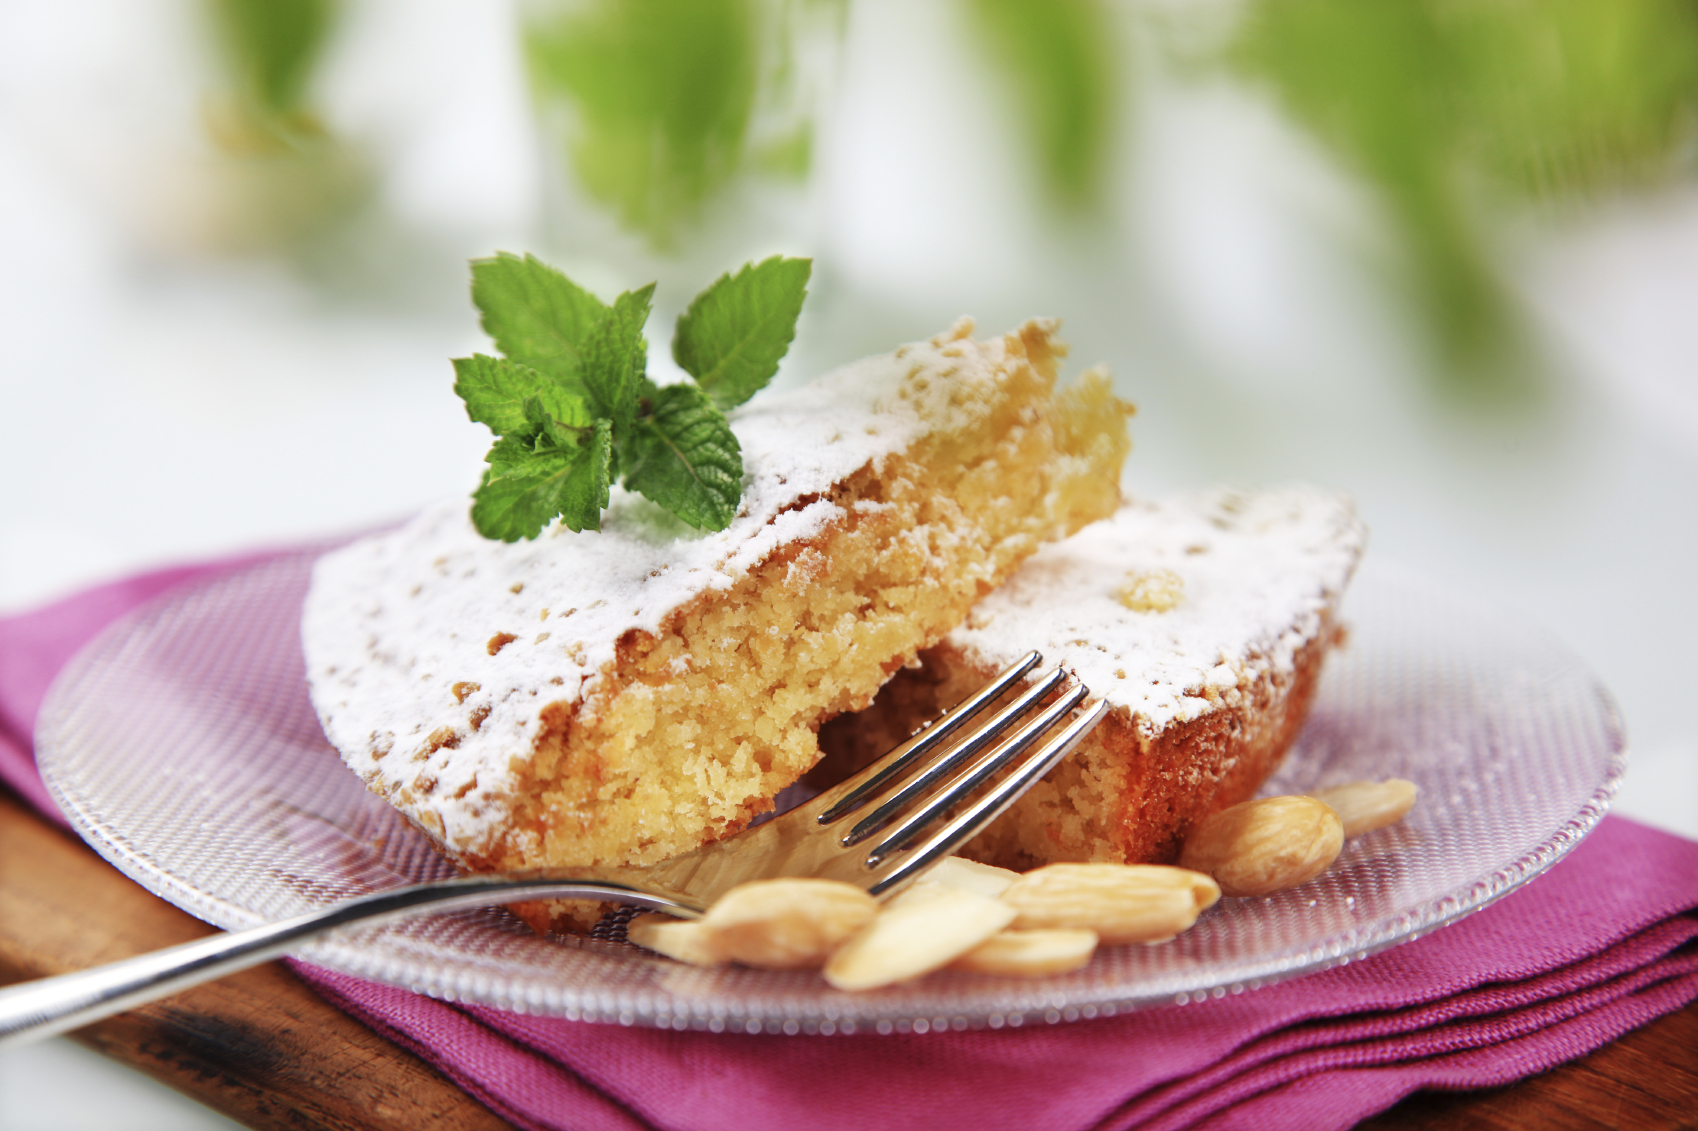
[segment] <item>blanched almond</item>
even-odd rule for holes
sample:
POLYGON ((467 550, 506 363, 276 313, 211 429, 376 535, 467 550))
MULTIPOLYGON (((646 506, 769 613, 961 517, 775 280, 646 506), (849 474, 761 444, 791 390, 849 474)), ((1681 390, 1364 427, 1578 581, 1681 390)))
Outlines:
POLYGON ((1193 925, 1199 913, 1219 899, 1220 889, 1208 876, 1192 870, 1158 865, 1126 865, 1099 863, 1052 864, 1025 874, 1000 897, 1017 910, 1016 929, 1082 929, 1094 931, 1105 945, 1168 939, 1193 925))
POLYGON ((952 963, 954 969, 1012 977, 1039 977, 1068 972, 1080 968, 1088 962, 1099 940, 1094 931, 1080 929, 1050 929, 1046 930, 1003 930, 952 963))
POLYGON ((935 883, 974 891, 995 898, 1020 878, 1020 873, 1008 869, 987 865, 952 855, 940 861, 915 884, 935 883))
POLYGON ((712 939, 700 921, 679 920, 661 913, 648 913, 633 918, 627 926, 627 938, 633 943, 684 963, 700 966, 720 965, 728 960, 712 943, 712 939))
POLYGON ((1214 814, 1200 822, 1187 837, 1179 864, 1213 876, 1223 893, 1230 896, 1260 896, 1295 886, 1315 877, 1333 862, 1343 845, 1343 822, 1327 804, 1312 797, 1285 796, 1244 802, 1214 814))
POLYGON ((1361 781, 1314 791, 1307 795, 1327 804, 1338 814, 1343 824, 1343 834, 1346 840, 1392 824, 1402 819, 1414 805, 1418 790, 1414 783, 1403 779, 1389 779, 1381 782, 1361 781))
POLYGON ((968 890, 937 884, 916 885, 892 900, 874 920, 835 952, 823 969, 826 980, 840 990, 863 990, 910 980, 946 965, 976 947, 1012 922, 1015 910, 996 899, 968 890))
POLYGON ((727 958, 761 968, 792 968, 818 966, 844 941, 877 915, 879 903, 860 887, 838 881, 804 878, 786 878, 755 881, 737 886, 720 898, 700 921, 712 948, 727 958))

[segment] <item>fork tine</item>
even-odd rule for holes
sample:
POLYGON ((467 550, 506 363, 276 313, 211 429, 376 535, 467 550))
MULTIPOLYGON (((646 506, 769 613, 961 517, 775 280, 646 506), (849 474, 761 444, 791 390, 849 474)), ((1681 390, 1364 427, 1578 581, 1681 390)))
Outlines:
POLYGON ((870 894, 877 896, 903 884, 961 846, 987 824, 1003 813, 1030 785, 1049 771, 1076 747, 1108 711, 1108 704, 1100 699, 1084 711, 1059 735, 972 805, 929 838, 903 855, 901 861, 867 888, 870 894))
MULTIPOLYGON (((1071 687, 1054 702, 989 754, 979 759, 955 777, 924 804, 902 819, 868 855, 868 864, 873 867, 884 858, 901 849, 940 814, 972 794, 998 771, 1024 755, 1064 716, 1070 713, 1087 695, 1087 689, 1075 679, 1058 672, 1071 683, 1071 687)), ((896 802, 894 798, 842 840, 846 846, 877 831, 877 826, 864 828, 880 817, 887 823, 894 814, 884 813, 896 802)))
POLYGON ((1042 658, 1040 653, 1033 650, 1002 672, 996 679, 931 723, 924 729, 836 788, 847 791, 816 818, 820 825, 828 825, 863 806, 868 800, 879 795, 889 783, 902 775, 945 743, 964 725, 1039 664, 1042 658))
POLYGON ((956 746, 930 764, 882 801, 874 811, 858 823, 839 842, 847 848, 872 835, 887 825, 916 798, 927 792, 948 774, 1002 740, 1010 729, 1066 680, 1067 674, 1060 669, 1055 669, 956 746))

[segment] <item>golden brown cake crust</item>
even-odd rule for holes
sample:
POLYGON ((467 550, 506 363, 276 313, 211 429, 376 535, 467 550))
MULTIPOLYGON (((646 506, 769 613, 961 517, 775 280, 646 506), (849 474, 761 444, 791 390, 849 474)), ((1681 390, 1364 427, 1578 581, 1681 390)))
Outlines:
POLYGON ((1261 493, 1213 492, 1133 507, 1059 546, 1046 548, 970 616, 966 626, 922 654, 922 667, 893 678, 870 710, 821 729, 828 760, 809 781, 820 786, 871 760, 926 720, 968 696, 1028 646, 1050 651, 1052 660, 1072 669, 1112 708, 1102 724, 1066 759, 962 851, 968 857, 1018 871, 1056 862, 1169 863, 1192 827, 1208 814, 1252 797, 1282 759, 1306 719, 1326 654, 1341 638, 1336 605, 1361 547, 1361 530, 1345 500, 1302 488, 1261 493))
MULTIPOLYGON (((1283 674, 1264 668, 1256 683, 1232 702, 1189 721, 1172 724, 1152 738, 1141 734, 1127 709, 1114 710, 1069 758, 1030 790, 1005 815, 963 849, 962 856, 1018 871, 1060 862, 1172 863, 1191 827, 1210 814, 1251 797, 1276 768, 1307 719, 1325 657, 1339 634, 1329 619, 1326 629, 1299 650, 1293 670, 1283 674)), ((809 780, 823 786, 866 764, 997 673, 975 666, 947 642, 922 654, 923 668, 897 674, 869 711, 829 722, 821 731, 821 744, 829 754, 809 780)))
POLYGON ((1294 673, 1282 676, 1266 671, 1240 702, 1167 728, 1153 740, 1141 739, 1124 710, 1113 713, 1072 758, 1072 765, 1023 797, 1000 822, 968 845, 964 856, 1021 871, 1053 862, 1087 860, 1126 863, 1172 863, 1191 828, 1207 815, 1251 797, 1279 763, 1305 722, 1329 642, 1318 638, 1300 649, 1294 673), (1068 789, 1090 773, 1105 777, 1112 772, 1125 774, 1115 804, 1085 818, 1082 831, 1057 818, 1068 789))

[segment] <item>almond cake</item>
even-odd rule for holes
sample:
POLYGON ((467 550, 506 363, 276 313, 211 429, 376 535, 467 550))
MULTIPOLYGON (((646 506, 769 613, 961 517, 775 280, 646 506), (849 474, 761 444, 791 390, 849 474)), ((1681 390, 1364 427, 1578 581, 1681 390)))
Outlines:
MULTIPOLYGON (((1035 320, 1006 335, 976 342, 966 319, 946 334, 850 365, 788 394, 761 394, 730 416, 746 467, 741 509, 727 530, 700 534, 640 497, 615 487, 599 533, 573 533, 555 522, 533 541, 505 543, 480 537, 461 498, 432 508, 397 530, 362 539, 320 560, 302 617, 312 700, 328 737, 348 764, 459 866, 472 871, 657 861, 742 829, 818 759, 821 721, 866 707, 882 684, 952 629, 1035 550, 1115 511, 1128 412, 1096 370, 1058 394, 1056 323, 1035 320)), ((586 926, 586 907, 561 902, 519 909, 537 929, 586 926)))

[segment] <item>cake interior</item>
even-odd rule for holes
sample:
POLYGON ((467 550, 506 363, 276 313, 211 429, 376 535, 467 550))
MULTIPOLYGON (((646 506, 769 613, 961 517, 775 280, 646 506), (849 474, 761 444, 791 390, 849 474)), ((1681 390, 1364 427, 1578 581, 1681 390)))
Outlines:
MULTIPOLYGON (((1282 672, 1252 656, 1246 666, 1256 676, 1236 689, 1200 688, 1215 709, 1154 732, 1124 707, 1114 709, 1077 749, 961 851, 973 860, 1021 871, 1056 862, 1173 863, 1189 830, 1205 816, 1251 797, 1276 768, 1303 726, 1324 659, 1339 633, 1328 618, 1320 633, 1298 650, 1292 669, 1282 672)), ((968 696, 996 673, 946 642, 922 653, 922 663, 893 679, 866 711, 834 720, 822 730, 821 743, 828 753, 808 782, 823 789, 873 759, 920 724, 968 696)))
MULTIPOLYGON (((939 431, 841 482, 832 495, 843 514, 816 537, 785 546, 727 591, 706 595, 673 615, 659 635, 631 632, 620 642, 617 662, 582 703, 559 702, 543 708, 535 750, 519 772, 510 830, 489 858, 468 862, 480 869, 658 861, 741 829, 820 758, 817 730, 827 717, 868 707, 884 682, 962 621, 973 602, 1001 582, 1037 546, 1112 513, 1118 503, 1117 473, 1128 448, 1123 406, 1100 373, 1087 373, 1068 390, 1053 394, 1058 351, 1039 324, 1009 336, 1009 368, 998 399, 971 407, 968 426, 939 431)), ((583 926, 585 909, 561 903, 526 910, 532 925, 583 926)))

